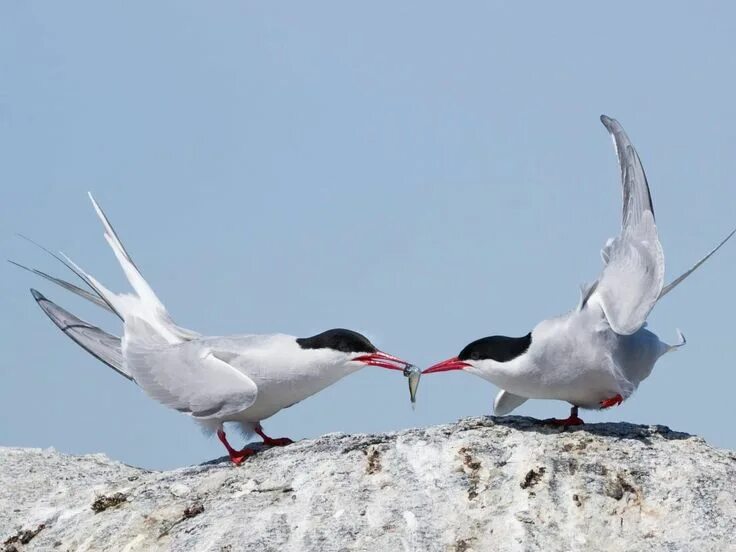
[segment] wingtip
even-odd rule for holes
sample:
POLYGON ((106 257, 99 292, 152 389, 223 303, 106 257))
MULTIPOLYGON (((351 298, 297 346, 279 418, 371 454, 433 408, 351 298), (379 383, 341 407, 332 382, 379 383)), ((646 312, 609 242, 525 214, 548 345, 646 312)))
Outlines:
POLYGON ((100 209, 99 205, 97 202, 91 192, 92 191, 88 191, 87 194, 94 208, 98 213, 99 215, 100 209))
POLYGON ((615 127, 618 123, 616 119, 610 117, 604 114, 600 114, 600 120, 607 130, 612 133, 615 127))
POLYGON ((45 296, 35 289, 30 287, 30 291, 33 297, 37 302, 39 301, 46 300, 45 296))

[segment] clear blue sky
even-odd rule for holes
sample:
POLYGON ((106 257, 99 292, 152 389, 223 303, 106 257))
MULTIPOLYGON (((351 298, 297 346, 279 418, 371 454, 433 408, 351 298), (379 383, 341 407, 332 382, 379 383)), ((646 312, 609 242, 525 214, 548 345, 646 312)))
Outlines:
MULTIPOLYGON (((599 248, 618 228, 620 214, 618 174, 612 144, 597 117, 603 112, 620 119, 640 152, 651 183, 670 278, 689 266, 736 224, 736 66, 736 11, 731 3, 650 3, 372 2, 361 5, 343 2, 2 2, 0 12, 0 253, 63 276, 64 269, 13 235, 18 231, 70 256, 111 288, 123 290, 123 279, 84 192, 93 190, 149 281, 180 324, 208 334, 282 332, 303 336, 341 325, 365 332, 382 348, 423 365, 454 355, 469 341, 490 334, 519 335, 577 303, 579 282, 594 279, 600 268, 599 248)), ((127 463, 160 468, 200 462, 224 454, 218 441, 204 437, 189 419, 159 405, 65 338, 36 307, 27 289, 33 285, 66 308, 117 333, 116 319, 63 291, 9 265, 0 267, 2 359, 0 445, 52 447, 70 453, 104 452, 127 463)), ((682 351, 664 357, 638 392, 622 406, 584 419, 663 424, 700 435, 718 446, 736 448, 733 325, 736 246, 733 242, 655 309, 649 326, 669 341, 680 326, 690 341, 682 351)), ((366 369, 264 422, 273 436, 310 437, 333 431, 370 432, 441 423, 492 411, 493 385, 457 372, 423 378, 416 413, 410 410, 405 378, 382 369, 366 369)), ((568 413, 565 403, 533 401, 518 413, 546 418, 568 413)))

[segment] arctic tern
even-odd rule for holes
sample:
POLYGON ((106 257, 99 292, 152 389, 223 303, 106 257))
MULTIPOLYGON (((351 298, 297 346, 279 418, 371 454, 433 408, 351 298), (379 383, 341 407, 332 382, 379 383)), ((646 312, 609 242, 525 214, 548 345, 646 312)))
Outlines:
POLYGON ((32 288, 31 293, 40 307, 62 331, 84 349, 123 376, 135 382, 150 398, 191 417, 208 431, 214 431, 227 450, 231 461, 238 464, 256 451, 250 448, 234 449, 227 440, 223 424, 230 421, 239 424, 245 433, 256 432, 266 445, 281 446, 291 443, 288 438, 274 439, 264 433, 260 422, 285 408, 295 404, 365 366, 372 366, 401 371, 411 368, 411 364, 379 350, 363 335, 347 329, 332 329, 310 337, 300 338, 281 334, 208 337, 176 325, 150 286, 144 279, 102 210, 90 193, 93 206, 104 227, 104 235, 134 291, 130 294, 113 293, 63 254, 63 258, 46 250, 70 269, 89 287, 90 291, 37 270, 12 262, 114 313, 123 321, 123 338, 110 334, 63 309, 32 288))
POLYGON ((658 237, 650 190, 639 156, 619 123, 604 115, 600 119, 612 137, 619 163, 623 192, 623 214, 620 235, 607 241, 601 253, 605 268, 593 285, 582 286, 580 302, 572 312, 539 323, 530 333, 521 337, 492 336, 476 340, 463 348, 459 355, 427 368, 423 374, 454 370, 463 370, 487 380, 501 388, 494 402, 494 414, 508 414, 529 399, 555 399, 569 402, 572 406, 570 416, 563 420, 551 420, 560 425, 578 425, 583 423, 578 414, 578 408, 601 409, 617 405, 629 397, 648 376, 661 356, 684 345, 686 340, 678 329, 678 342, 670 346, 646 328, 646 319, 657 302, 685 279, 730 239, 736 229, 696 264, 668 285, 664 285, 664 254, 658 237))

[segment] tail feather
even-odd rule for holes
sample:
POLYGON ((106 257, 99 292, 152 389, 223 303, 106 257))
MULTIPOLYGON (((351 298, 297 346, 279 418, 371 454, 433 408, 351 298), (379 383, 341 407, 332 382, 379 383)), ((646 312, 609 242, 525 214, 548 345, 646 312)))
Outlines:
POLYGON ((105 232, 104 236, 113 251, 129 282, 141 300, 149 306, 165 311, 165 308, 152 289, 142 276, 139 270, 125 248, 104 212, 94 198, 91 193, 87 193, 98 216, 103 225, 105 232))
POLYGON ((99 296, 110 308, 114 312, 123 320, 125 319, 125 310, 122 304, 122 295, 116 294, 108 289, 95 278, 86 272, 67 256, 63 253, 60 253, 65 260, 65 264, 71 268, 87 285, 95 291, 99 296))
MULTIPOLYGON (((59 256, 25 236, 20 236, 43 250, 64 265, 89 287, 90 291, 44 272, 10 261, 14 265, 31 272, 97 305, 112 311, 124 322, 124 334, 126 342, 144 339, 170 344, 198 338, 200 334, 178 326, 172 321, 165 308, 138 270, 103 211, 91 195, 90 199, 105 229, 105 237, 136 294, 114 293, 61 252, 59 256), (136 335, 136 330, 142 327, 145 335, 136 335), (136 324, 138 320, 145 324, 136 324)), ((110 334, 97 327, 82 320, 49 300, 33 288, 31 293, 39 306, 52 321, 69 337, 88 352, 129 380, 135 380, 124 364, 121 338, 110 334)))
POLYGON ((19 233, 18 236, 39 248, 51 256, 62 264, 84 282, 107 306, 115 314, 122 320, 123 318, 122 314, 110 303, 109 299, 103 296, 98 289, 95 289, 87 275, 77 267, 65 256, 66 260, 33 240, 19 233))
POLYGON ((664 343, 662 344, 663 350, 661 354, 662 355, 672 351, 676 351, 688 343, 685 336, 680 329, 676 329, 677 341, 676 343, 671 345, 664 343))
POLYGON ((663 288, 660 293, 658 300, 663 297, 683 281, 706 261, 726 243, 736 232, 736 227, 713 249, 696 263, 689 269, 663 288))
MULTIPOLYGON (((91 292, 71 283, 38 270, 10 261, 13 264, 48 280, 114 313, 124 322, 133 317, 145 320, 150 328, 169 343, 176 343, 198 338, 200 334, 176 325, 152 289, 144 279, 101 208, 90 194, 90 198, 97 214, 103 224, 106 240, 112 249, 128 280, 135 293, 116 293, 108 289, 92 275, 88 273, 63 253, 56 254, 25 236, 19 236, 40 248, 65 266, 90 288, 91 292)), ((41 306, 51 304, 47 299, 36 298, 41 306)), ((49 310, 43 309, 56 322, 49 310)), ((74 316, 63 310, 65 316, 74 316)), ((82 323, 91 328, 96 328, 86 323, 82 323)))
POLYGON ((30 272, 48 280, 73 293, 105 309, 112 311, 109 305, 97 295, 90 292, 62 279, 52 276, 37 269, 28 267, 9 259, 8 262, 20 268, 30 272))
POLYGON ((124 294, 114 294, 107 290, 91 276, 87 274, 67 258, 70 263, 87 278, 91 287, 95 288, 97 292, 117 310, 122 312, 127 325, 127 320, 134 317, 144 320, 150 328, 168 341, 173 343, 197 338, 199 334, 178 326, 173 322, 166 309, 142 275, 125 248, 109 220, 90 192, 89 197, 98 216, 104 228, 104 236, 114 253, 128 281, 135 292, 135 296, 124 294))
POLYGON ((683 332, 678 328, 676 331, 677 336, 678 340, 676 344, 670 346, 670 350, 675 350, 687 344, 687 340, 683 332))

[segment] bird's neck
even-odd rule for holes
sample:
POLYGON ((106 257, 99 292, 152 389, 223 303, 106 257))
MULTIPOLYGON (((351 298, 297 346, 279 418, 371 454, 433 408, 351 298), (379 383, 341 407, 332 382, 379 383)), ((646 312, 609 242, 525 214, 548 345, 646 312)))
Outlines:
POLYGON ((360 369, 360 365, 354 367, 347 363, 326 360, 319 362, 312 362, 306 363, 298 367, 293 365, 289 388, 293 390, 296 399, 300 400, 324 389, 346 376, 360 369))
POLYGON ((486 360, 478 362, 473 366, 469 366, 465 370, 478 376, 486 380, 503 389, 509 389, 516 386, 519 380, 519 374, 530 369, 531 358, 527 355, 523 355, 504 362, 492 360, 486 360))

